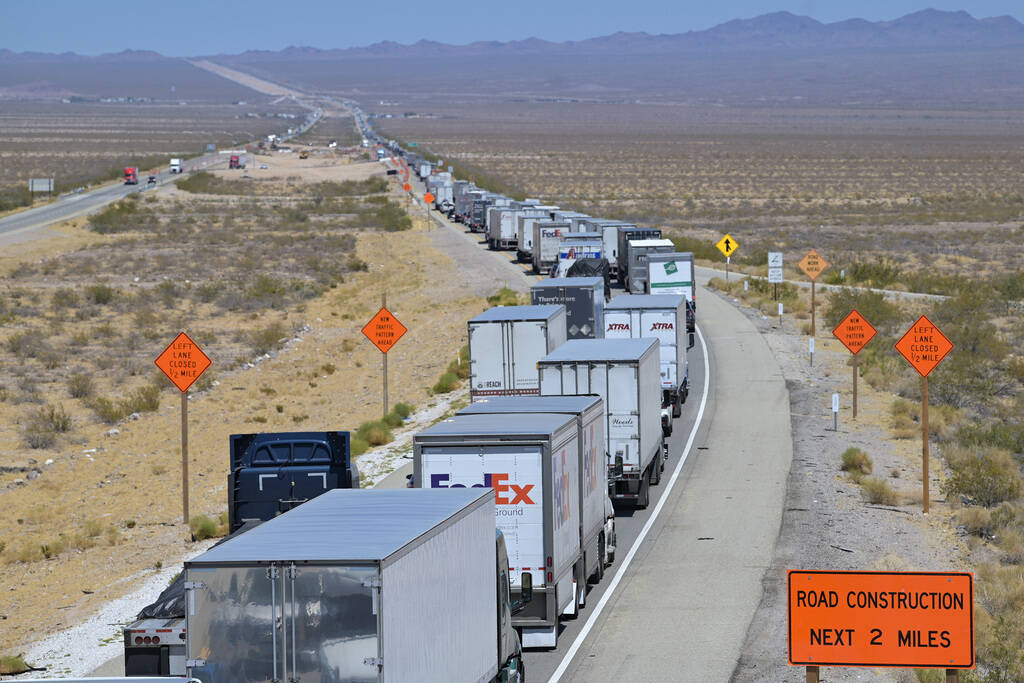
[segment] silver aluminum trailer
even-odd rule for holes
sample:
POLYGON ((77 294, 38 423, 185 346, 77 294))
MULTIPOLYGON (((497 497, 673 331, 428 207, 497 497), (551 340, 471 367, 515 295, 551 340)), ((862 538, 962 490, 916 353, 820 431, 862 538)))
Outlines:
POLYGON ((531 303, 535 305, 563 305, 566 309, 567 339, 600 338, 604 336, 604 320, 605 302, 604 279, 600 277, 568 277, 547 279, 533 284, 530 289, 531 303))
POLYGON ((519 202, 514 202, 510 207, 493 207, 489 208, 488 233, 489 246, 493 249, 505 250, 517 248, 518 244, 517 219, 521 216, 535 215, 545 217, 545 212, 536 210, 532 207, 522 207, 519 202))
MULTIPOLYGON (((607 491, 607 470, 604 454, 605 409, 602 399, 596 396, 546 396, 542 397, 493 397, 472 403, 460 410, 459 415, 475 414, 544 413, 573 415, 576 419, 579 444, 579 470, 583 475, 579 477, 580 539, 586 578, 599 582, 603 576, 604 568, 613 561, 615 546, 614 512, 607 491)), ((579 591, 580 606, 584 605, 585 591, 579 591)))
POLYGON ((567 331, 565 307, 560 305, 541 306, 511 306, 490 308, 467 322, 468 332, 471 378, 470 389, 471 400, 486 396, 515 395, 538 395, 539 391, 536 362, 566 342, 567 331))
POLYGON ((635 228, 635 225, 627 222, 608 219, 596 219, 592 218, 585 221, 584 230, 591 232, 601 232, 603 239, 603 255, 609 263, 610 276, 614 279, 618 279, 618 268, 619 232, 620 228, 635 228))
POLYGON ((617 269, 617 274, 620 285, 625 287, 629 268, 628 253, 628 243, 630 240, 649 239, 661 239, 661 229, 638 227, 621 227, 618 232, 617 269))
POLYGON ((673 419, 680 416, 682 403, 687 399, 689 386, 687 351, 689 346, 684 336, 686 309, 686 298, 680 295, 637 295, 623 294, 613 299, 605 308, 605 338, 655 338, 659 340, 662 396, 662 408, 671 407, 673 419))
POLYGON ((655 338, 571 340, 538 362, 541 396, 596 394, 605 400, 608 478, 612 500, 633 502, 637 507, 646 507, 649 502, 649 486, 660 482, 662 468, 663 436, 661 426, 661 391, 658 342, 655 338))
POLYGON ((641 240, 629 240, 627 244, 628 256, 628 269, 625 286, 627 293, 643 294, 648 293, 648 255, 656 253, 672 253, 675 248, 670 239, 643 239, 641 240))
POLYGON ((207 683, 314 680, 323 682, 440 680, 487 681, 520 658, 518 638, 508 624, 511 618, 506 585, 499 583, 508 566, 495 535, 495 497, 491 491, 461 489, 442 491, 400 490, 333 490, 185 563, 187 622, 188 675, 207 683))
POLYGON ((686 318, 687 332, 695 332, 695 281, 694 254, 690 252, 676 252, 674 253, 656 253, 648 254, 648 281, 651 294, 668 294, 681 295, 685 297, 689 305, 686 318))
POLYGON ((532 251, 532 258, 533 270, 534 274, 546 273, 558 262, 560 241, 563 235, 568 234, 569 226, 569 221, 538 221, 534 223, 534 233, 532 251))
POLYGON ((517 261, 528 263, 532 262, 532 257, 534 230, 534 224, 538 221, 551 219, 552 212, 557 210, 558 206, 539 205, 530 207, 531 210, 518 215, 516 219, 517 243, 517 261))
POLYGON ((579 534, 579 444, 576 418, 565 414, 480 414, 453 416, 413 436, 414 483, 422 488, 491 487, 496 505, 494 521, 506 539, 513 600, 519 597, 523 573, 532 575, 533 599, 511 622, 520 630, 523 647, 556 647, 559 616, 578 614, 578 595, 586 586, 579 578, 584 576, 579 534))
POLYGON ((583 232, 582 221, 591 217, 589 215, 581 212, 568 210, 558 210, 553 217, 556 220, 565 221, 570 223, 570 232, 583 232))

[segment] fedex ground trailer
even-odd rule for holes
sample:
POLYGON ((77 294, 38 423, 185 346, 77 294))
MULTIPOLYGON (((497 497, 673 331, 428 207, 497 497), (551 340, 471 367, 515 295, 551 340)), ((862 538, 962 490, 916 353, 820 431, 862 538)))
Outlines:
POLYGON ((631 502, 642 508, 649 504, 649 486, 660 482, 663 465, 663 437, 661 425, 661 391, 658 340, 651 338, 637 339, 615 339, 571 340, 538 362, 541 396, 594 394, 603 398, 606 412, 606 453, 610 494, 613 500, 631 502))
POLYGON ((648 265, 648 280, 650 293, 657 295, 667 294, 684 296, 689 304, 687 315, 687 332, 695 332, 695 302, 694 255, 690 252, 675 252, 671 253, 651 253, 647 255, 648 265))
POLYGON ((539 389, 536 362, 566 342, 567 331, 565 307, 560 305, 512 306, 491 308, 468 321, 468 333, 471 377, 470 394, 472 400, 485 396, 516 395, 538 395, 539 389))
POLYGON ((560 616, 578 614, 578 593, 584 590, 580 537, 578 426, 576 416, 561 414, 456 415, 414 435, 414 482, 421 488, 457 488, 488 487, 494 489, 495 523, 506 539, 513 600, 520 596, 523 574, 531 574, 533 593, 531 601, 511 622, 520 631, 523 647, 553 648, 556 644, 560 616))
POLYGON ((532 242, 532 261, 534 273, 545 273, 558 262, 561 237, 568 233, 570 225, 568 221, 541 220, 533 223, 534 235, 532 242))

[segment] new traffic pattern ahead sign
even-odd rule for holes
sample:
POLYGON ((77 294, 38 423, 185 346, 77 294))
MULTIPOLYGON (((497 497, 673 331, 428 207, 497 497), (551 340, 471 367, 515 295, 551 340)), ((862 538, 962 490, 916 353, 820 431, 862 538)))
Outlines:
POLYGON ((839 324, 833 331, 833 335, 855 356, 876 334, 876 329, 861 316, 855 308, 839 324))
POLYGON ((433 203, 435 198, 435 197, 432 193, 428 192, 424 195, 424 201, 428 204, 433 203))
POLYGON ((363 334, 385 355, 406 332, 407 328, 393 316, 388 309, 382 308, 362 329, 363 334))
POLYGON ((176 386, 183 393, 208 369, 212 361, 186 333, 182 332, 175 339, 154 361, 157 366, 176 386))
POLYGON ((804 256, 797 264, 805 274, 813 281, 821 274, 828 264, 813 248, 809 253, 804 256))
POLYGON ((788 571, 788 620, 789 664, 805 666, 856 666, 974 668, 973 628, 973 583, 971 573, 803 571, 788 571))
POLYGON ((738 248, 738 243, 727 233, 716 245, 719 250, 727 257, 731 257, 732 253, 738 248))
POLYGON ((953 343, 925 316, 921 316, 906 333, 895 345, 896 350, 909 361, 922 377, 926 377, 953 348, 953 343))

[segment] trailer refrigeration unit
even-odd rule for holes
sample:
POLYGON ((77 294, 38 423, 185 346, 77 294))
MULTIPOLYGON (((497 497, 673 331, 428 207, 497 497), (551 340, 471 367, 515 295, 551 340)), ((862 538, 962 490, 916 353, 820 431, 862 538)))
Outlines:
POLYGON ((561 237, 569 232, 569 221, 542 221, 535 222, 533 227, 534 233, 532 244, 532 253, 531 258, 533 266, 533 272, 537 274, 549 272, 550 268, 558 262, 559 249, 561 237))
POLYGON ((650 254, 663 253, 670 253, 674 251, 674 244, 669 239, 647 239, 643 240, 631 240, 627 243, 628 269, 625 287, 628 293, 642 294, 649 293, 648 279, 648 258, 650 254))
POLYGON ((470 391, 471 400, 486 396, 517 395, 537 395, 539 391, 536 362, 566 342, 567 331, 565 307, 560 305, 539 306, 511 306, 491 308, 468 321, 468 332, 471 378, 470 391))
POLYGON ((662 408, 671 407, 673 418, 679 417, 689 389, 687 351, 689 346, 683 332, 686 312, 686 298, 680 295, 620 295, 611 301, 605 308, 605 338, 655 338, 659 340, 660 358, 660 375, 662 391, 662 408))
POLYGON ((602 338, 604 329, 604 316, 605 304, 604 281, 601 277, 573 277, 548 279, 534 284, 530 288, 531 303, 535 305, 564 305, 566 310, 567 339, 602 338))
POLYGON ((422 488, 491 487, 496 507, 494 520, 504 536, 508 553, 513 601, 520 597, 523 575, 531 574, 533 594, 531 603, 511 621, 520 631, 523 647, 555 648, 559 621, 561 615, 575 616, 578 612, 578 593, 584 591, 582 561, 579 533, 579 448, 577 418, 562 414, 456 415, 413 436, 414 482, 422 488))
POLYGON ((661 239, 661 230, 654 228, 632 227, 626 227, 618 229, 618 246, 616 258, 617 268, 617 277, 620 285, 625 287, 629 268, 628 253, 628 244, 630 240, 651 239, 661 239))
POLYGON ((188 675, 205 683, 266 681, 377 682, 425 680, 463 681, 520 680, 521 648, 513 627, 503 539, 495 531, 495 493, 470 489, 436 491, 404 490, 335 490, 186 562, 188 675))
POLYGON ((695 332, 695 282, 694 255, 689 251, 679 253, 656 253, 648 254, 648 280, 650 293, 658 295, 663 294, 683 295, 687 302, 686 322, 687 332, 691 333, 695 332))
MULTIPOLYGON (((474 402, 458 411, 458 415, 482 414, 565 414, 575 417, 580 448, 579 476, 580 538, 586 578, 598 583, 603 576, 605 567, 613 562, 615 549, 615 535, 614 512, 607 490, 607 471, 604 454, 604 436, 605 414, 603 401, 598 396, 547 396, 543 397, 495 397, 474 402)), ((578 591, 581 607, 586 592, 578 591)))
POLYGON ((661 425, 661 390, 658 343, 657 338, 571 340, 538 362, 541 396, 591 394, 600 396, 605 401, 606 419, 606 452, 610 495, 614 501, 630 502, 643 509, 649 502, 649 486, 660 482, 663 465, 663 435, 661 425))

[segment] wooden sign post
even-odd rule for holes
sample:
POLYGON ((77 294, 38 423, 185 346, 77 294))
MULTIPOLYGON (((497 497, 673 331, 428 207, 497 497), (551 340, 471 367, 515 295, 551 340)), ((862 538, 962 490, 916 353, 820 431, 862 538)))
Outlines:
POLYGON ((732 255, 738 247, 738 243, 727 233, 716 245, 726 258, 726 283, 729 279, 729 267, 732 255))
POLYGON ((798 262, 798 265, 801 269, 811 280, 811 329, 810 333, 812 337, 816 335, 816 320, 815 283, 816 279, 827 266, 827 262, 813 249, 798 262))
POLYGON ((210 366, 212 361, 185 332, 181 332, 175 339, 155 360, 155 364, 175 385, 181 393, 181 434, 183 522, 187 525, 189 521, 188 450, 188 411, 187 390, 210 366))
POLYGON ((877 333, 876 329, 855 309, 846 316, 833 331, 833 335, 853 354, 852 409, 852 416, 855 420, 857 416, 858 354, 864 347, 877 333))
POLYGON ((362 329, 363 334, 382 352, 383 397, 383 416, 387 415, 389 411, 387 370, 387 356, 388 352, 406 332, 407 328, 400 322, 393 315, 386 307, 386 292, 382 296, 382 308, 362 329))
POLYGON ((922 377, 922 406, 921 410, 923 474, 923 512, 928 513, 929 509, 929 446, 928 423, 928 387, 927 376, 955 346, 926 316, 921 316, 895 345, 896 350, 907 359, 922 377))

